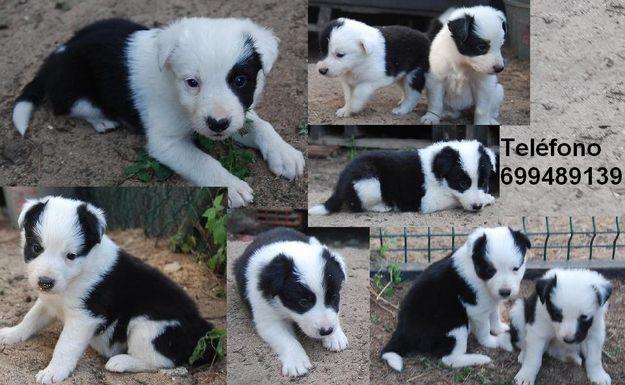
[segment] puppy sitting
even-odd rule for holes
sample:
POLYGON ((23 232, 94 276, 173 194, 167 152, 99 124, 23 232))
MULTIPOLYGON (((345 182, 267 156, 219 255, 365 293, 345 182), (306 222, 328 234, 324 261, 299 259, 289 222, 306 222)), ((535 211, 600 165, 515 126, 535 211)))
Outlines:
POLYGON ((162 29, 152 29, 124 20, 116 19, 97 22, 79 31, 67 42, 59 47, 48 57, 35 77, 24 89, 17 99, 13 114, 14 125, 21 134, 25 134, 32 111, 46 98, 50 100, 54 113, 85 119, 100 133, 122 124, 138 128, 145 132, 149 154, 198 186, 224 186, 229 188, 229 202, 231 207, 243 206, 253 200, 253 192, 249 185, 228 172, 222 165, 193 144, 193 132, 215 140, 231 137, 245 145, 259 149, 273 172, 290 180, 303 174, 304 156, 284 141, 269 123, 259 118, 254 111, 263 89, 266 77, 278 56, 278 41, 272 32, 247 19, 188 18, 177 21, 162 29), (245 136, 237 132, 244 126, 250 131, 245 136))
POLYGON ((508 335, 504 333, 508 327, 501 322, 498 307, 499 303, 517 294, 525 269, 525 254, 531 243, 524 234, 506 227, 486 229, 477 229, 468 238, 467 242, 452 254, 428 267, 418 278, 402 302, 398 318, 397 327, 390 340, 382 351, 382 357, 393 370, 401 371, 403 367, 403 357, 410 353, 430 353, 442 358, 444 364, 453 367, 460 367, 490 363, 491 359, 487 356, 479 354, 466 354, 469 332, 473 333, 481 345, 490 348, 500 348, 513 351, 508 335))
POLYGON ((353 212, 368 211, 382 212, 395 211, 410 211, 426 213, 461 206, 468 211, 477 211, 494 202, 495 198, 489 194, 490 177, 496 170, 496 158, 492 150, 473 140, 440 142, 416 151, 375 151, 365 152, 350 162, 341 173, 333 195, 324 204, 315 206, 308 210, 310 215, 325 215, 338 211, 345 205, 353 212))
MULTIPOLYGON (((18 325, 0 329, 0 345, 7 345, 25 341, 57 319, 64 324, 49 365, 36 375, 36 381, 44 385, 62 381, 70 375, 88 345, 108 359, 106 369, 115 372, 135 372, 152 371, 186 364, 200 338, 214 327, 201 317, 192 299, 179 287, 160 272, 126 253, 104 234, 105 224, 104 212, 84 202, 56 197, 48 197, 38 200, 29 200, 24 206, 18 220, 22 233, 23 250, 29 284, 40 292, 34 305, 18 325)), ((210 362, 215 354, 210 346, 199 363, 210 362)))
POLYGON ((306 374, 312 365, 306 353, 294 334, 293 323, 309 337, 321 340, 324 347, 332 351, 340 351, 346 349, 348 342, 339 320, 340 291, 346 276, 344 263, 341 257, 319 243, 317 239, 287 228, 276 228, 261 234, 248 246, 235 265, 236 280, 241 297, 251 311, 257 332, 278 356, 282 364, 282 374, 286 376, 298 376, 306 374))
POLYGON ((601 385, 611 385, 611 378, 602 366, 602 351, 605 338, 605 314, 608 308, 608 302, 612 289, 612 284, 600 274, 594 271, 578 269, 552 269, 536 282, 536 291, 530 298, 517 300, 511 310, 511 327, 510 334, 513 344, 521 350, 518 358, 522 366, 515 378, 517 385, 533 385, 540 369, 543 355, 546 351, 550 356, 563 361, 569 360, 579 365, 584 362, 588 378, 591 382, 601 385))
POLYGON ((428 112, 420 119, 423 124, 438 124, 441 118, 457 119, 463 110, 474 108, 474 124, 481 125, 498 124, 497 120, 504 95, 503 87, 498 82, 496 74, 504 70, 504 61, 501 51, 507 29, 505 17, 503 13, 489 6, 478 6, 467 8, 451 9, 444 13, 434 24, 429 33, 432 39, 429 57, 430 71, 425 75, 428 94, 428 112))
POLYGON ((424 73, 428 70, 428 53, 430 41, 422 32, 403 26, 387 26, 375 28, 358 21, 345 18, 340 18, 330 22, 320 34, 320 48, 323 58, 317 65, 318 71, 323 75, 330 77, 339 77, 343 88, 345 105, 335 112, 338 117, 347 117, 362 110, 370 96, 378 89, 396 83, 404 95, 397 108, 391 110, 395 114, 406 114, 412 111, 419 101, 425 81, 424 73))

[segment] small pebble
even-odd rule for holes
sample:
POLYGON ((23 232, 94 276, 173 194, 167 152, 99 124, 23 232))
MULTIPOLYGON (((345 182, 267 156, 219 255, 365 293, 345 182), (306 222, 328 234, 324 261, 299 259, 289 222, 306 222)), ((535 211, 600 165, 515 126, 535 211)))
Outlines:
POLYGON ((182 267, 181 266, 178 262, 173 262, 164 266, 164 272, 168 273, 172 273, 181 270, 182 267))

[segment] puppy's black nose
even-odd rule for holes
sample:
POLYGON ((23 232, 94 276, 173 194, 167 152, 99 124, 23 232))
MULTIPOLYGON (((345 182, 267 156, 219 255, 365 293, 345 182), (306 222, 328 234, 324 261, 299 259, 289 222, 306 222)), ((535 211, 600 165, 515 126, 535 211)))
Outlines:
POLYGON ((472 204, 472 209, 476 211, 481 209, 484 206, 481 204, 472 204))
POLYGON ((511 290, 509 289, 500 289, 499 291, 499 295, 504 298, 506 298, 510 296, 511 292, 511 290))
POLYGON ((568 337, 563 339, 565 343, 572 344, 576 342, 576 341, 575 337, 568 337))
POLYGON ((319 73, 323 75, 327 74, 328 70, 328 68, 319 68, 319 73))
POLYGON ((219 133, 224 131, 228 128, 230 123, 230 119, 223 119, 217 120, 209 116, 206 120, 207 126, 209 129, 215 132, 219 133))
POLYGON ((333 330, 333 328, 322 328, 319 330, 319 334, 322 336, 326 336, 332 334, 333 330))
POLYGON ((55 281, 55 280, 49 277, 43 276, 38 278, 38 286, 39 286, 41 290, 46 291, 50 290, 54 287, 55 281))
POLYGON ((493 67, 493 71, 496 73, 499 73, 503 71, 504 70, 504 66, 498 66, 498 65, 493 67))

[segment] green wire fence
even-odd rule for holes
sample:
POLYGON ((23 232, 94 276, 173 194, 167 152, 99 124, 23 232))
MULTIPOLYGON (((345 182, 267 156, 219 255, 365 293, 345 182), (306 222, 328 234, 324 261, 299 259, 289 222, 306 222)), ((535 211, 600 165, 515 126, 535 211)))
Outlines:
MULTIPOLYGON (((568 217, 568 223, 566 230, 554 230, 549 218, 545 217, 543 222, 544 226, 541 230, 528 229, 526 217, 521 217, 521 228, 532 241, 533 249, 538 250, 543 261, 547 261, 548 250, 559 250, 566 251, 566 261, 570 260, 573 251, 587 251, 587 258, 591 261, 596 250, 601 249, 609 253, 612 260, 616 259, 617 252, 625 247, 625 239, 620 237, 622 232, 620 218, 616 216, 610 228, 599 230, 595 217, 591 217, 591 229, 577 229, 572 217, 568 217), (566 242, 550 242, 553 238, 566 236, 566 242), (581 237, 589 238, 589 242, 582 242, 581 237), (538 237, 540 242, 535 242, 538 237), (597 241, 598 236, 601 240, 597 241)), ((399 232, 387 232, 382 228, 372 229, 371 238, 371 254, 383 256, 393 253, 403 255, 403 263, 409 263, 409 253, 417 253, 426 257, 428 263, 432 262, 433 253, 450 253, 462 244, 462 238, 468 237, 469 233, 455 231, 457 227, 451 226, 449 230, 433 231, 432 227, 422 228, 404 228, 399 232), (416 246, 408 244, 411 239, 419 240, 420 245, 416 246)))

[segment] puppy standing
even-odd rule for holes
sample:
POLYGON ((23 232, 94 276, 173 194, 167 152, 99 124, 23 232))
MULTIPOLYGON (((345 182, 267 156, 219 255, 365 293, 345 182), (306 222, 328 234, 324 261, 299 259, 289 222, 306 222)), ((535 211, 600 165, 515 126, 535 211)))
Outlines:
POLYGON ((319 35, 320 49, 323 59, 317 63, 318 72, 329 77, 339 77, 344 93, 345 105, 336 111, 337 117, 347 117, 362 110, 369 98, 376 89, 396 83, 402 91, 403 96, 397 107, 391 112, 402 115, 411 112, 419 101, 425 81, 425 72, 429 69, 428 61, 429 39, 422 32, 403 26, 387 26, 375 28, 358 21, 345 18, 340 18, 330 22, 319 35))
POLYGON ((611 378, 603 367, 601 358, 605 335, 605 314, 608 308, 608 300, 612 291, 612 284, 600 274, 594 271, 578 269, 552 269, 536 282, 536 292, 526 300, 518 299, 511 310, 511 340, 520 349, 519 362, 523 365, 515 377, 517 385, 533 385, 541 366, 543 355, 546 351, 551 356, 562 361, 571 360, 580 366, 584 362, 588 378, 591 382, 601 385, 611 385, 611 378))
POLYGON ((306 374, 312 365, 305 351, 297 339, 293 327, 293 323, 310 338, 321 339, 324 347, 332 351, 340 351, 346 349, 348 342, 339 320, 340 291, 346 277, 345 266, 342 258, 321 244, 316 238, 307 236, 291 229, 277 228, 261 234, 248 246, 235 265, 236 280, 241 297, 251 311, 257 332, 278 356, 282 364, 282 374, 286 376, 298 376, 306 374))
MULTIPOLYGON (((64 380, 73 371, 88 345, 108 359, 105 369, 115 372, 141 372, 186 365, 200 337, 204 335, 214 327, 201 317, 192 299, 177 285, 157 270, 126 253, 104 234, 106 222, 102 211, 88 203, 57 197, 47 197, 42 199, 29 201, 24 205, 18 221, 22 231, 23 250, 29 284, 40 292, 34 305, 18 325, 0 329, 0 345, 9 345, 27 340, 57 319, 64 324, 49 365, 36 375, 36 382, 43 384, 50 384, 64 380)), ((210 346, 198 363, 210 362, 215 354, 210 346)))
POLYGON ((33 110, 48 98, 55 114, 86 119, 99 133, 123 124, 145 130, 149 154, 198 186, 225 186, 229 188, 228 198, 231 207, 240 207, 252 201, 253 192, 249 185, 228 172, 219 162, 196 147, 191 136, 194 132, 214 140, 221 140, 231 137, 245 145, 259 149, 273 173, 291 179, 303 174, 304 156, 284 141, 269 123, 258 117, 254 110, 264 87, 266 77, 278 56, 278 41, 272 32, 247 19, 232 19, 187 18, 173 23, 165 28, 150 29, 126 20, 114 19, 97 22, 80 30, 67 42, 59 47, 48 57, 35 77, 24 89, 16 101, 13 113, 13 122, 18 131, 24 136, 33 110), (237 133, 244 125, 250 130, 246 136, 237 133))
POLYGON ((441 16, 430 32, 432 39, 429 57, 430 71, 425 75, 428 94, 428 112, 420 119, 423 124, 438 124, 441 118, 457 119, 463 110, 474 107, 474 124, 479 125, 498 124, 497 120, 504 95, 503 87, 498 82, 496 74, 504 70, 504 61, 501 51, 507 29, 505 17, 503 13, 489 6, 478 6, 468 8, 450 9, 441 16))
POLYGON ((490 348, 501 348, 512 351, 512 345, 504 332, 509 328, 500 321, 499 303, 517 294, 525 269, 525 254, 531 243, 524 234, 506 227, 475 230, 468 238, 467 242, 449 256, 432 264, 420 275, 402 302, 398 318, 397 327, 390 340, 382 351, 382 357, 393 370, 401 371, 403 367, 403 357, 413 352, 430 353, 442 358, 444 364, 453 367, 461 367, 491 363, 490 357, 479 354, 467 354, 468 333, 473 333, 481 345, 490 348))

